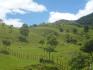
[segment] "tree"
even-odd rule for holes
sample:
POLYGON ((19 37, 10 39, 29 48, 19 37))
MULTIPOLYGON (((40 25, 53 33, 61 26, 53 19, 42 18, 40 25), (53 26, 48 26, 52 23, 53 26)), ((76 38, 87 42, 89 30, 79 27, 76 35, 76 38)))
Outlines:
POLYGON ((73 33, 76 34, 77 33, 77 29, 75 28, 73 28, 73 33))
POLYGON ((65 31, 63 29, 63 28, 60 27, 59 30, 61 32, 65 31))
MULTIPOLYGON (((83 48, 81 48, 82 51, 88 53, 91 57, 93 62, 93 55, 92 57, 93 49, 93 40, 89 40, 86 44, 85 42, 85 46, 84 44, 83 48)), ((91 63, 90 65, 90 69, 88 70, 91 70, 91 63)))
POLYGON ((32 27, 37 27, 37 24, 33 24, 32 27))
POLYGON ((84 46, 83 45, 83 49, 82 47, 81 50, 92 55, 93 49, 93 40, 88 40, 90 41, 86 42, 84 46))
POLYGON ((51 33, 47 38, 47 44, 46 42, 47 46, 45 49, 46 49, 46 50, 49 54, 49 61, 50 59, 51 53, 55 51, 55 48, 58 44, 58 42, 55 35, 51 35, 51 33))
POLYGON ((92 60, 90 56, 86 54, 79 53, 76 57, 72 58, 70 65, 71 65, 71 70, 80 70, 84 69, 85 70, 87 67, 87 70, 91 70, 91 66, 92 60))
POLYGON ((4 46, 0 52, 4 54, 9 54, 9 51, 8 51, 10 44, 11 46, 11 41, 7 39, 3 40, 2 39, 2 43, 4 46))
POLYGON ((2 32, 5 32, 6 30, 5 23, 2 23, 2 32))
POLYGON ((7 40, 3 40, 2 42, 4 44, 2 45, 9 46, 11 45, 11 41, 6 39, 7 40))
POLYGON ((29 29, 28 25, 27 24, 23 24, 23 25, 20 29, 20 33, 19 40, 23 42, 27 42, 28 41, 29 29))
POLYGON ((20 29, 20 33, 25 36, 28 36, 29 34, 29 28, 27 24, 23 24, 23 25, 20 29))
POLYGON ((43 44, 44 46, 45 42, 44 40, 40 40, 39 42, 42 46, 43 44))
POLYGON ((11 33, 13 29, 13 25, 10 25, 9 28, 10 29, 9 32, 11 33))
POLYGON ((84 31, 85 33, 89 31, 89 26, 87 25, 84 26, 84 31))
POLYGON ((66 42, 69 43, 76 44, 77 42, 77 40, 73 37, 68 34, 67 34, 66 38, 66 42))

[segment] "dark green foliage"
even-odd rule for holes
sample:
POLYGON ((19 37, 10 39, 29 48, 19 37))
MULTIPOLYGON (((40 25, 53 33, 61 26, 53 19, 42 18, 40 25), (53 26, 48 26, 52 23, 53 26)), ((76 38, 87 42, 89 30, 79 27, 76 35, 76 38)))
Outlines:
POLYGON ((71 66, 71 70, 81 70, 85 68, 85 67, 88 68, 89 68, 91 63, 92 63, 92 60, 90 56, 88 55, 82 54, 80 53, 79 55, 73 58, 70 64, 71 66))
POLYGON ((28 42, 29 30, 29 28, 27 24, 23 24, 23 25, 20 29, 20 33, 19 40, 22 42, 28 42))
POLYGON ((41 45, 45 44, 45 41, 44 40, 40 40, 39 42, 41 45))
POLYGON ((46 70, 60 70, 56 67, 46 67, 45 66, 46 70))
POLYGON ((23 24, 23 25, 20 29, 20 31, 21 35, 28 36, 29 34, 29 28, 27 24, 23 24))
POLYGON ((26 36, 21 35, 20 37, 19 35, 19 41, 24 42, 28 42, 28 40, 26 36))
POLYGON ((89 30, 89 29, 88 25, 85 25, 84 28, 84 32, 88 32, 89 30))
POLYGON ((41 35, 47 38, 49 35, 53 35, 58 36, 59 35, 58 32, 50 30, 48 30, 46 31, 41 35))
POLYGON ((87 33, 86 32, 85 36, 88 41, 90 38, 89 34, 87 33))
POLYGON ((80 50, 83 50, 84 52, 91 53, 93 52, 93 40, 90 40, 86 43, 85 43, 84 47, 80 50))
POLYGON ((2 27, 6 26, 5 25, 5 23, 2 23, 2 27))
POLYGON ((10 25, 9 28, 10 29, 9 32, 10 34, 13 30, 13 25, 10 25))
POLYGON ((11 41, 7 39, 3 40, 2 41, 3 45, 8 46, 12 45, 11 44, 11 41))
POLYGON ((49 35, 47 38, 47 44, 51 46, 55 46, 59 43, 58 42, 55 35, 49 35))
POLYGON ((83 45, 81 44, 83 43, 78 43, 79 46, 83 45))
POLYGON ((37 24, 33 24, 32 27, 37 27, 37 24))
POLYGON ((9 55, 9 51, 5 50, 1 50, 0 53, 2 54, 9 55))
POLYGON ((49 61, 50 59, 51 53, 55 51, 55 47, 59 44, 58 43, 56 36, 52 34, 49 34, 47 37, 47 43, 46 41, 47 46, 48 47, 44 49, 49 53, 49 61))
POLYGON ((71 31, 68 29, 65 31, 68 33, 71 31))
POLYGON ((64 31, 63 28, 59 28, 59 31, 62 32, 64 31))
POLYGON ((51 53, 56 51, 55 50, 55 49, 58 44, 57 37, 55 36, 57 36, 56 32, 50 31, 47 32, 42 35, 46 38, 45 39, 40 41, 39 43, 44 44, 48 47, 43 48, 44 50, 44 51, 48 52, 49 56, 49 61, 50 59, 51 53))
POLYGON ((49 63, 47 64, 51 63, 49 64, 54 64, 54 61, 46 59, 40 58, 40 63, 49 63))
POLYGON ((29 65, 22 68, 23 67, 19 68, 16 68, 16 70, 59 70, 59 68, 55 65, 51 65, 51 66, 43 64, 37 64, 35 65, 29 65))
POLYGON ((79 23, 83 24, 84 25, 88 24, 89 25, 93 25, 93 13, 92 13, 88 15, 83 17, 76 21, 79 23))
POLYGON ((69 43, 76 44, 77 42, 77 40, 76 39, 72 37, 68 34, 66 37, 66 42, 69 43))
POLYGON ((76 28, 73 28, 72 30, 75 35, 77 32, 78 32, 76 28))

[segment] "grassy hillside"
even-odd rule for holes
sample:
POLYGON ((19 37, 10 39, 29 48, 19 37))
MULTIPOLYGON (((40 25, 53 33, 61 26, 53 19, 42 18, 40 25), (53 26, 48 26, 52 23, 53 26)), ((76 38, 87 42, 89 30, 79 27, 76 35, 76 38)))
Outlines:
MULTIPOLYGON (((56 63, 52 64, 46 64, 48 63, 44 64, 47 65, 51 67, 52 67, 51 65, 59 66, 61 63, 61 66, 58 68, 62 69, 60 67, 61 67, 65 68, 62 70, 69 70, 70 66, 69 63, 73 57, 75 57, 80 52, 81 52, 80 48, 83 47, 83 46, 88 40, 93 39, 93 29, 91 28, 89 28, 89 32, 85 33, 83 29, 84 29, 83 26, 76 24, 69 24, 69 22, 60 22, 62 23, 54 24, 43 24, 36 26, 29 27, 29 34, 28 41, 27 43, 19 41, 20 31, 18 28, 12 28, 9 26, 5 26, 7 25, 0 24, 0 70, 31 70, 29 69, 31 66, 32 70, 39 70, 40 66, 38 66, 41 64, 43 66, 40 62, 40 58, 49 59, 48 54, 46 51, 45 53, 43 47, 47 47, 47 45, 43 44, 43 45, 39 43, 41 40, 45 40, 46 42, 46 37, 50 32, 51 34, 51 32, 55 34, 57 38, 58 44, 55 49, 55 52, 52 53, 51 60, 52 60, 56 63), (11 45, 7 46, 2 43, 3 40, 9 40, 11 43, 11 45), (75 42, 67 42, 68 36, 71 38, 73 38, 74 41, 77 41, 75 42), (6 49, 9 53, 10 54, 6 54, 1 51, 4 49, 6 49), (33 64, 34 65, 38 65, 34 68, 33 64), (74 31, 75 30, 77 31, 74 31), (36 68, 38 69, 35 69, 36 68), (69 69, 66 69, 67 68, 69 69)), ((46 69, 44 70, 49 70, 50 69, 46 69)), ((41 69, 43 70, 45 69, 41 69)))

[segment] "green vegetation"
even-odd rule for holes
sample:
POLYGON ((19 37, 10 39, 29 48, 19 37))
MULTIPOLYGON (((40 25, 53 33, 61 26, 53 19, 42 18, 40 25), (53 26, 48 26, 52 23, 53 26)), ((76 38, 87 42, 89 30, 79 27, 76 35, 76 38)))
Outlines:
POLYGON ((8 26, 4 24, 0 24, 0 70, 92 70, 93 68, 93 55, 92 57, 93 51, 93 29, 88 24, 88 27, 81 24, 76 24, 75 22, 65 21, 64 22, 60 21, 60 23, 56 23, 52 24, 48 23, 46 24, 34 25, 29 27, 29 26, 25 24, 20 28, 15 28, 12 26, 8 26))

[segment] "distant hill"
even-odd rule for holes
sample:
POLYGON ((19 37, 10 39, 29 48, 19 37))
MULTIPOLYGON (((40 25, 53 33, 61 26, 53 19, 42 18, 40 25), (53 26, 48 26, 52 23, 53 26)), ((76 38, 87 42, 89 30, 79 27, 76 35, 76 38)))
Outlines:
POLYGON ((77 24, 77 22, 75 21, 69 20, 65 20, 63 19, 55 22, 53 23, 57 24, 63 24, 61 23, 70 24, 74 24, 72 23, 77 24))
POLYGON ((64 19, 54 22, 56 24, 66 23, 67 25, 68 23, 73 24, 73 23, 76 24, 80 24, 78 23, 82 24, 86 25, 84 24, 93 25, 93 13, 90 14, 85 16, 84 16, 79 19, 75 21, 67 20, 62 20, 64 19))
POLYGON ((4 23, 2 19, 0 19, 0 23, 4 23))
POLYGON ((90 14, 85 16, 80 18, 80 19, 75 22, 77 22, 83 24, 93 25, 93 13, 90 14))

